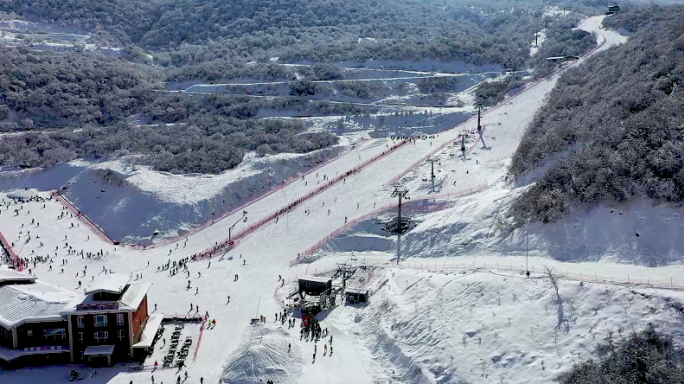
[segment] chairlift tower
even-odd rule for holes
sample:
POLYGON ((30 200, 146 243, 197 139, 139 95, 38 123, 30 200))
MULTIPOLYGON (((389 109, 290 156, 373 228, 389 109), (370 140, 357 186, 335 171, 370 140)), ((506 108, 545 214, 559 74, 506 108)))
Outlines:
POLYGON ((463 158, 465 161, 466 155, 465 137, 465 133, 463 136, 462 134, 461 146, 461 150, 463 158))
POLYGON ((397 227, 395 231, 397 235, 397 266, 400 260, 401 254, 401 234, 409 230, 409 225, 404 226, 402 221, 401 212, 401 205, 402 199, 410 200, 410 198, 408 195, 408 189, 404 187, 399 186, 395 186, 392 193, 392 197, 397 197, 399 202, 398 207, 397 227))
POLYGON ((478 132, 481 132, 481 107, 478 107, 478 119, 477 128, 478 132))
POLYGON ((398 198, 398 211, 397 228, 397 232, 399 233, 403 232, 401 216, 401 207, 402 199, 410 200, 410 198, 408 195, 408 189, 404 187, 395 186, 394 190, 391 196, 398 198))
POLYGON ((435 180, 434 167, 434 163, 439 161, 439 158, 434 156, 430 156, 426 161, 431 163, 431 174, 432 190, 433 194, 435 191, 435 180))

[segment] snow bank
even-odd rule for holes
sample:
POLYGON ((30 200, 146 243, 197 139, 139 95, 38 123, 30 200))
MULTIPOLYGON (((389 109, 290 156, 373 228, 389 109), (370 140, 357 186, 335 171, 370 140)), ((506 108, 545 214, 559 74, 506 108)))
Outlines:
POLYGON ((672 305, 673 301, 683 301, 684 293, 650 290, 646 293, 628 288, 599 284, 559 281, 560 303, 549 279, 539 275, 529 279, 516 275, 509 276, 483 272, 465 272, 447 273, 390 269, 374 271, 366 286, 372 289, 371 304, 364 306, 343 304, 328 316, 329 321, 352 336, 359 347, 373 355, 369 363, 375 382, 448 383, 487 383, 498 382, 531 384, 552 382, 560 373, 571 369, 574 364, 593 355, 594 349, 611 331, 617 339, 652 322, 661 331, 674 336, 676 342, 682 342, 680 313, 672 305))
MULTIPOLYGON (((587 212, 578 212, 555 223, 544 224, 534 223, 518 228, 514 226, 509 211, 514 200, 523 193, 527 187, 513 188, 500 184, 481 193, 457 199, 454 207, 431 213, 406 212, 418 225, 402 238, 401 254, 405 257, 420 258, 433 258, 473 256, 519 256, 528 251, 535 256, 548 257, 565 262, 594 262, 599 261, 637 264, 652 267, 681 263, 684 253, 684 241, 680 238, 684 230, 684 208, 666 204, 655 205, 647 201, 636 202, 627 206, 609 207, 604 205, 587 212)), ((390 252, 389 258, 396 252, 396 238, 379 230, 382 226, 377 218, 372 218, 360 223, 327 243, 324 247, 327 256, 334 256, 336 252, 364 252, 381 251, 390 252)))
POLYGON ((22 199, 26 200, 38 194, 38 190, 33 188, 29 189, 20 189, 12 190, 7 192, 7 197, 11 199, 22 199))

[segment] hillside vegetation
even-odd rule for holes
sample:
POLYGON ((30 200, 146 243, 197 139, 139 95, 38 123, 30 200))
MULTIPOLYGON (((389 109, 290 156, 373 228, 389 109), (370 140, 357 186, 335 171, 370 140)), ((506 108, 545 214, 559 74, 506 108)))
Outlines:
POLYGON ((683 87, 684 75, 684 7, 665 8, 653 6, 609 17, 605 20, 608 27, 621 27, 635 33, 627 43, 592 57, 585 64, 563 74, 545 105, 533 120, 512 160, 511 171, 516 178, 543 165, 548 168, 532 187, 514 204, 513 213, 519 223, 534 221, 551 222, 577 210, 589 209, 603 202, 611 204, 646 198, 659 202, 681 202, 684 198, 684 140, 684 91, 683 87))
POLYGON ((653 325, 649 324, 646 329, 639 332, 634 332, 621 340, 616 340, 612 334, 603 342, 598 345, 597 352, 599 357, 596 361, 592 359, 576 364, 571 371, 561 376, 559 380, 560 384, 616 384, 629 383, 638 384, 661 383, 684 383, 684 354, 680 347, 675 345, 671 337, 656 331, 653 325))

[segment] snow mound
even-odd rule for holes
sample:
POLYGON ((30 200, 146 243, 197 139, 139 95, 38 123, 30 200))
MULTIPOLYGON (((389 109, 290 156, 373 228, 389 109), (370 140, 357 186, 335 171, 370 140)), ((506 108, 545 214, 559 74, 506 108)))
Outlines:
POLYGON ((303 354, 296 342, 292 346, 292 350, 288 352, 288 345, 292 340, 289 335, 283 328, 271 329, 261 326, 256 326, 252 332, 246 332, 242 342, 235 352, 229 359, 224 369, 223 381, 236 384, 265 383, 268 379, 278 383, 296 383, 303 370, 304 362, 303 354))

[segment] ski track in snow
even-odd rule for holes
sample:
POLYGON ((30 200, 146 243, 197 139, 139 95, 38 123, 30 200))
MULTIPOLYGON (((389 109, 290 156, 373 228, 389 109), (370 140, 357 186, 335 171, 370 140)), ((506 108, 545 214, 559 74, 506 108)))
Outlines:
MULTIPOLYGON (((58 202, 26 203, 17 217, 5 209, 0 215, 0 231, 15 244, 14 250, 26 258, 33 254, 55 256, 55 245, 59 247, 52 272, 45 263, 30 268, 41 280, 75 290, 80 279, 87 289, 93 277, 73 277, 87 266, 89 271, 99 271, 104 267, 120 273, 143 274, 141 281, 153 283, 149 294, 150 312, 156 304, 160 313, 185 313, 191 302, 217 321, 216 329, 207 330, 196 360, 187 366, 192 383, 203 377, 206 383, 215 383, 223 377, 227 383, 257 383, 256 377, 231 377, 230 366, 242 367, 238 356, 249 356, 252 374, 265 382, 270 372, 278 372, 279 383, 367 383, 390 380, 409 383, 488 383, 503 376, 508 382, 547 383, 554 374, 568 368, 568 356, 580 350, 586 358, 590 346, 582 340, 590 326, 608 328, 621 319, 636 326, 644 321, 634 319, 639 314, 651 313, 644 303, 638 312, 619 314, 615 307, 598 318, 586 317, 590 325, 577 326, 577 333, 564 338, 560 357, 554 357, 546 322, 542 305, 509 306, 510 314, 520 314, 518 327, 503 328, 503 311, 496 320, 484 318, 491 309, 494 292, 502 291, 532 300, 548 300, 549 290, 533 280, 530 284, 540 288, 530 288, 525 280, 494 275, 478 273, 456 279, 452 276, 433 278, 433 272, 381 270, 373 277, 371 268, 361 283, 376 290, 369 306, 342 306, 322 317, 321 325, 329 327, 336 339, 334 356, 317 357, 315 365, 310 362, 313 346, 297 339, 298 327, 286 330, 272 320, 281 307, 273 297, 278 275, 296 276, 306 273, 310 265, 288 266, 291 259, 344 224, 345 218, 353 220, 374 209, 390 203, 388 182, 443 144, 445 154, 463 129, 474 130, 477 120, 471 120, 430 140, 422 140, 405 146, 294 208, 291 212, 246 237, 224 257, 190 263, 190 281, 199 294, 186 289, 187 277, 181 273, 171 278, 166 272, 157 273, 155 267, 202 251, 227 237, 228 229, 243 213, 236 213, 189 237, 186 247, 180 242, 145 251, 107 244, 74 218, 55 219, 63 209, 58 202), (467 350, 458 335, 429 332, 445 325, 452 330, 472 329, 483 334, 483 348, 467 350), (105 251, 101 260, 66 256, 65 242, 86 252, 105 251), (273 348, 262 350, 250 337, 261 332, 273 348), (260 330, 249 325, 251 318, 262 313, 268 319, 260 330), (534 337, 519 339, 531 324, 542 324, 534 337), (296 347, 289 353, 281 352, 286 341, 296 347), (411 289, 398 279, 414 279, 411 289), (440 305, 435 305, 435 291, 440 291, 440 305), (547 360, 547 370, 541 369, 540 360, 547 360), (238 282, 225 278, 239 273, 238 282), (62 259, 69 260, 60 274, 62 259), (24 242, 29 230, 34 239, 24 242), (41 227, 30 224, 35 217, 41 227)), ((445 172, 457 176, 456 185, 447 182, 439 194, 463 192, 485 182, 500 189, 504 168, 486 168, 494 163, 506 163, 514 151, 525 129, 558 78, 556 74, 482 117, 488 128, 484 138, 491 148, 472 151, 463 162, 456 157, 444 159, 445 172)), ((317 175, 310 175, 247 207, 249 222, 255 222, 317 187, 323 176, 342 173, 392 145, 389 139, 376 139, 359 151, 352 151, 321 167, 317 175)), ((66 382, 70 366, 53 366, 0 372, 3 382, 66 382)), ((145 372, 128 373, 125 364, 101 370, 88 383, 149 383, 154 359, 147 359, 145 372)), ((590 301, 578 296, 576 283, 563 283, 563 295, 573 294, 580 311, 590 305, 601 305, 601 292, 612 290, 609 286, 589 288, 590 301)), ((581 28, 602 34, 606 42, 597 52, 625 40, 616 33, 597 29, 602 17, 586 19, 581 28)), ((430 196, 428 189, 417 181, 421 167, 403 178, 412 186, 413 198, 430 196)), ((177 374, 175 369, 154 371, 155 382, 174 382, 177 374)), ((675 323, 661 302, 652 319, 675 323)), ((315 263, 314 271, 349 257, 326 258, 315 263)), ((386 253, 378 253, 378 261, 387 261, 386 253)), ((94 282, 106 277, 96 273, 94 282)), ((289 293, 290 284, 280 292, 289 293)))

